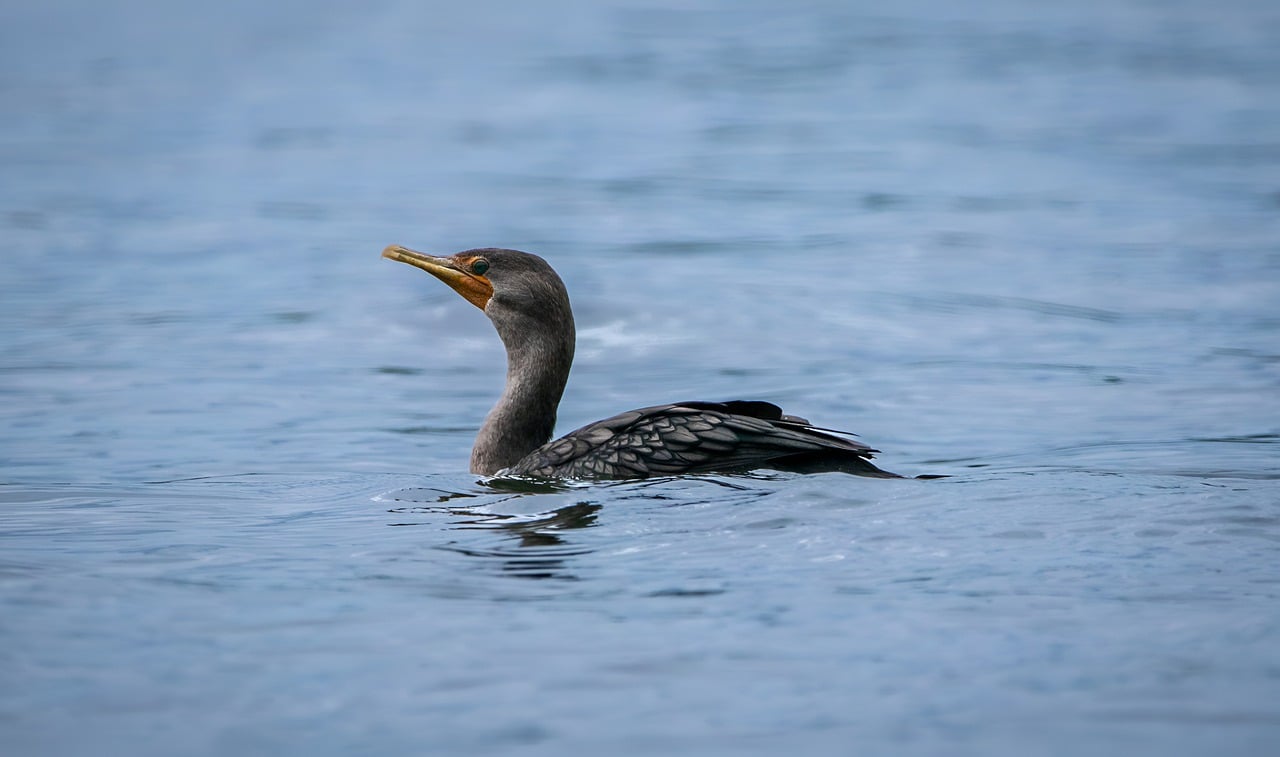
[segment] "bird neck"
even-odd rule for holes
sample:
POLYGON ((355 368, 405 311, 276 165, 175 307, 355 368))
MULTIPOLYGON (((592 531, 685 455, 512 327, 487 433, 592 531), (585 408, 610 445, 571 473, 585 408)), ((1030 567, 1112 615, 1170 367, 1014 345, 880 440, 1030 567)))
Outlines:
POLYGON ((555 427, 557 408, 565 387, 573 359, 575 338, 571 315, 566 326, 550 330, 543 324, 524 323, 508 329, 495 321, 507 351, 507 371, 505 388, 501 397, 489 413, 479 431, 472 453, 470 466, 473 473, 491 475, 514 464, 550 439, 555 427))

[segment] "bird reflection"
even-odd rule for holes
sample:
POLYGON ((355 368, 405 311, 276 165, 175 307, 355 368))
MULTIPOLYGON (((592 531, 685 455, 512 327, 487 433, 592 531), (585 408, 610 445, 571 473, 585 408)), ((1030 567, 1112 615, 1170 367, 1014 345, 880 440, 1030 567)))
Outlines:
POLYGON ((555 532, 589 527, 596 524, 596 513, 601 509, 600 505, 587 502, 581 502, 554 511, 546 516, 537 520, 505 524, 499 523, 497 527, 507 529, 519 537, 521 547, 542 547, 563 545, 566 541, 555 532))
POLYGON ((466 555, 502 560, 502 573, 519 578, 577 580, 577 576, 567 569, 568 558, 589 554, 592 550, 573 546, 557 532, 596 526, 596 514, 602 506, 589 502, 580 502, 545 514, 532 520, 505 519, 463 522, 475 527, 501 530, 516 537, 515 545, 494 549, 480 549, 452 546, 446 548, 466 555))
POLYGON ((604 502, 620 508, 629 505, 673 507, 715 503, 726 506, 750 503, 777 491, 770 483, 792 474, 754 473, 725 476, 687 476, 656 478, 589 485, 520 478, 488 479, 470 487, 454 488, 420 487, 388 492, 379 498, 401 503, 388 511, 402 517, 391 526, 427 526, 439 532, 481 532, 488 536, 458 537, 436 548, 482 559, 486 565, 498 565, 502 575, 541 579, 578 580, 572 570, 573 558, 592 553, 595 549, 572 537, 572 531, 595 527, 604 502))
MULTIPOLYGON (((581 501, 551 510, 529 515, 491 512, 492 506, 530 495, 523 492, 494 497, 492 492, 461 492, 430 489, 397 491, 396 501, 433 501, 435 504, 392 508, 390 512, 402 515, 448 515, 452 520, 449 530, 481 530, 502 535, 506 543, 496 547, 481 547, 456 544, 441 545, 441 549, 490 560, 498 559, 503 574, 523 578, 577 580, 567 567, 569 558, 591 553, 590 549, 575 546, 560 534, 567 531, 595 526, 601 505, 588 501, 581 501), (479 500, 466 504, 458 504, 459 500, 479 500)), ((388 525, 403 526, 438 524, 436 519, 426 521, 396 522, 388 525)), ((548 492, 541 484, 536 491, 548 492)), ((512 490, 510 485, 498 488, 512 490)))

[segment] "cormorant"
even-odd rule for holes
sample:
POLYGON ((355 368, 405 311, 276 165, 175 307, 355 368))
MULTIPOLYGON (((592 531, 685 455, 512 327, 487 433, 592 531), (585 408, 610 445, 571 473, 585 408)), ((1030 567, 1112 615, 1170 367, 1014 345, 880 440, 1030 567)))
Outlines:
POLYGON ((508 363, 505 391, 480 428, 470 458, 470 472, 487 476, 508 475, 577 479, 623 479, 688 473, 741 471, 762 468, 801 472, 838 471, 877 478, 902 478, 875 466, 870 459, 877 450, 796 416, 784 414, 778 406, 764 401, 680 402, 632 410, 582 427, 550 442, 575 349, 575 326, 567 292, 559 276, 542 257, 521 251, 493 248, 473 249, 440 258, 392 244, 381 255, 426 270, 487 314, 505 345, 508 363))

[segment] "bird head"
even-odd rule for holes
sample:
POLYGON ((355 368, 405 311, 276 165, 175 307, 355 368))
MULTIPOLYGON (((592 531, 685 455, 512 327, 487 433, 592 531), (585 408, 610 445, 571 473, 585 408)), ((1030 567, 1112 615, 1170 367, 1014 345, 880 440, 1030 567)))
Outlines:
POLYGON ((517 320, 526 323, 531 320, 545 329, 560 331, 566 327, 572 330, 572 315, 566 290, 560 278, 547 262, 537 255, 510 249, 482 248, 468 250, 444 257, 431 256, 395 244, 384 249, 382 256, 422 269, 444 282, 465 299, 483 310, 503 334, 507 323, 517 320))

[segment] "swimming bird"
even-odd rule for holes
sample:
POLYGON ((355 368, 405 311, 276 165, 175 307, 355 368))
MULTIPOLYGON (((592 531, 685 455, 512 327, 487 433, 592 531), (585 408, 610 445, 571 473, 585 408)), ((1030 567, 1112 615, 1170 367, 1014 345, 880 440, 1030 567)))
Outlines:
POLYGON ((876 478, 902 478, 879 468, 870 461, 876 451, 841 432, 817 427, 804 418, 783 413, 780 407, 765 401, 679 402, 633 410, 587 425, 551 442, 557 411, 570 371, 575 349, 575 327, 569 297, 561 278, 543 258, 527 252, 494 248, 472 249, 441 258, 391 244, 381 256, 417 267, 435 276, 488 316, 507 350, 506 389, 479 429, 470 458, 470 472, 486 476, 523 476, 574 479, 624 479, 692 473, 745 471, 760 468, 800 472, 837 471, 876 478))

